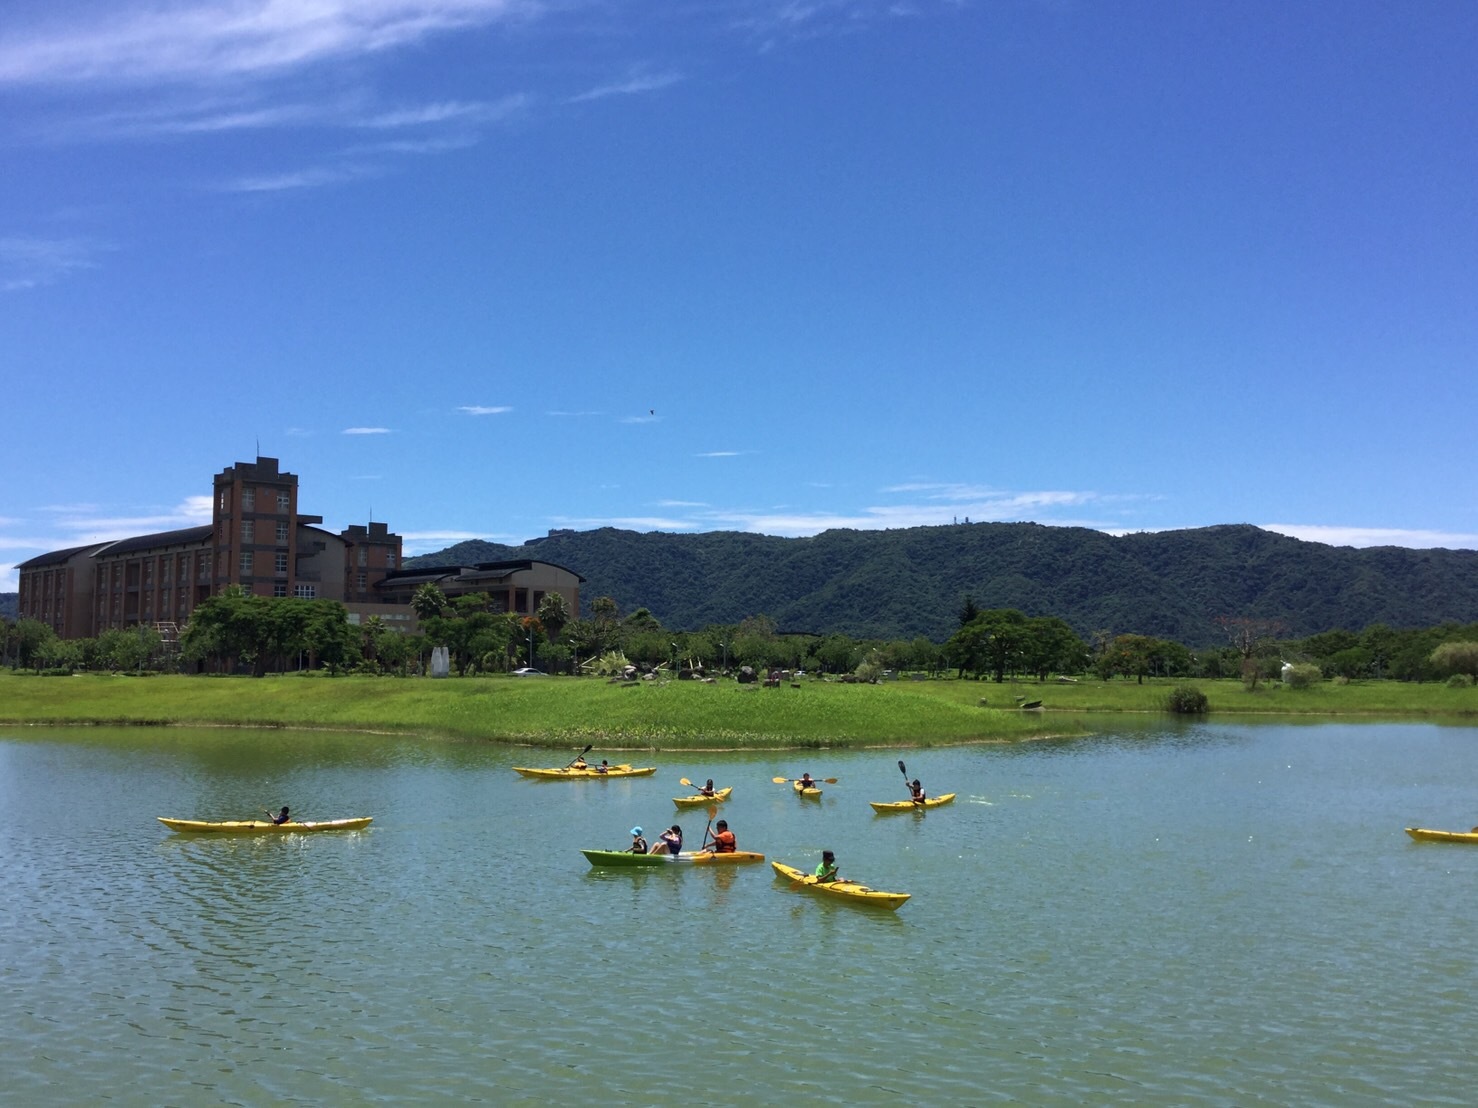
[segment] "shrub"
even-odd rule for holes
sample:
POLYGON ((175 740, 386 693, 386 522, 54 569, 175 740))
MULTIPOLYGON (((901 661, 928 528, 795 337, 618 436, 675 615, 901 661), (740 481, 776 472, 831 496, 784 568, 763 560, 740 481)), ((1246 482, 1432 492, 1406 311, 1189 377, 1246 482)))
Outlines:
POLYGON ((1308 688, 1322 679, 1322 671, 1318 665, 1307 663, 1299 663, 1288 666, 1283 675, 1284 682, 1289 688, 1302 689, 1308 688))
POLYGON ((1473 676, 1463 673, 1457 673, 1450 676, 1446 682, 1447 687, 1452 688, 1466 688, 1473 687, 1475 683, 1473 676))
POLYGON ((1207 696, 1199 689, 1193 686, 1183 684, 1175 687, 1166 698, 1166 710, 1175 714, 1205 714, 1208 710, 1207 696))

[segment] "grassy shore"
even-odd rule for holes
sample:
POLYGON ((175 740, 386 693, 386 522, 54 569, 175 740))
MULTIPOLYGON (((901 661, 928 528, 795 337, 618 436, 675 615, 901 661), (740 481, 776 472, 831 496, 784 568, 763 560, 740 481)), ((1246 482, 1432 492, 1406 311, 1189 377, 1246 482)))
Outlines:
MULTIPOLYGON (((940 680, 854 685, 808 680, 778 688, 669 681, 622 687, 591 679, 545 678, 405 679, 287 675, 260 679, 168 676, 111 676, 37 677, 0 671, 0 724, 111 724, 268 726, 425 734, 564 748, 591 743, 603 749, 738 749, 939 745, 1087 734, 1098 713, 1159 713, 1174 682, 994 683, 940 680), (1019 703, 1043 700, 1044 711, 1021 711, 1019 703)), ((1405 717, 1478 714, 1478 690, 1383 682, 1290 689, 1274 684, 1250 692, 1233 680, 1194 683, 1208 695, 1211 713, 1405 717)))

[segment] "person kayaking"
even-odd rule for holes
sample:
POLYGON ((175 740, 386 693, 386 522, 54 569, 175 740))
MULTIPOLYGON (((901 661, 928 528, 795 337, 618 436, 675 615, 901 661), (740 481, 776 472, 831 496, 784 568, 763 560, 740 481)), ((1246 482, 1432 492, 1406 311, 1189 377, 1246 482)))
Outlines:
POLYGON ((803 772, 802 778, 797 783, 801 789, 813 788, 817 787, 815 781, 808 772, 803 772))
POLYGON ((599 766, 595 767, 595 772, 602 774, 608 773, 610 768, 607 760, 603 759, 599 766))
POLYGON ((642 837, 643 833, 643 829, 639 826, 634 826, 631 831, 632 839, 633 840, 628 852, 635 854, 645 854, 649 853, 649 847, 647 841, 642 837))
POLYGON ((816 867, 813 875, 817 883, 830 883, 838 880, 838 868, 833 850, 823 850, 821 863, 816 867))
POLYGON ((658 844, 653 848, 653 853, 664 853, 675 856, 681 853, 683 840, 683 832, 679 825, 675 824, 661 833, 658 844))
POLYGON ((726 820, 720 819, 715 826, 715 830, 712 836, 712 841, 706 849, 712 853, 733 853, 737 851, 737 842, 734 833, 730 831, 726 820))
POLYGON ((928 799, 919 779, 916 778, 907 784, 914 804, 923 804, 928 799))
POLYGON ((274 825, 281 825, 290 821, 289 809, 287 806, 283 806, 277 815, 272 815, 271 820, 274 825))
POLYGON ((571 764, 569 768, 573 770, 585 770, 589 768, 583 754, 578 756, 571 764))
POLYGON ((700 795, 711 798, 716 795, 713 779, 707 779, 705 784, 698 790, 700 795))

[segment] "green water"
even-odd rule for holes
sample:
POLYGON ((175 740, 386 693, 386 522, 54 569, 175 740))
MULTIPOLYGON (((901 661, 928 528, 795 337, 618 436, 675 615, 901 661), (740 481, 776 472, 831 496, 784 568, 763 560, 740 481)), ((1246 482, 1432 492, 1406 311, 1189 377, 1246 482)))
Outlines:
POLYGON ((1459 1034, 1474 998, 1477 847, 1411 844, 1403 826, 1464 827, 1478 822, 1478 728, 1423 725, 1210 725, 1129 730, 1081 741, 862 754, 656 755, 654 778, 546 783, 518 778, 509 767, 553 758, 478 744, 286 732, 33 730, 0 734, 0 1018, 6 1103, 144 1105, 430 1103, 695 1105, 764 1102, 860 1104, 1469 1104, 1478 1070, 1459 1034), (830 846, 847 876, 914 895, 897 913, 860 909, 793 889, 768 867, 592 871, 578 848, 626 846, 633 823, 653 834, 675 820, 698 839, 707 815, 673 808, 681 776, 735 786, 723 810, 744 848, 809 869, 830 846), (304 818, 374 815, 365 833, 221 839, 169 834, 153 817, 237 818, 284 803, 304 818), (920 815, 874 816, 866 801, 905 797, 897 758, 933 792, 957 791, 955 804, 920 815), (770 781, 804 771, 841 780, 816 804, 770 781))

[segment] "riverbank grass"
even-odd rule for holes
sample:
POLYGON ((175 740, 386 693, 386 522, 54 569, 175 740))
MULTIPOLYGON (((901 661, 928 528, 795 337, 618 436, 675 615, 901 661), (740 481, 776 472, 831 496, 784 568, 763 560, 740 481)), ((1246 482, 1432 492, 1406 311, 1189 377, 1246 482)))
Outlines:
MULTIPOLYGON (((441 680, 287 675, 256 679, 241 677, 83 675, 59 678, 0 672, 0 721, 9 724, 128 724, 279 727, 424 734, 568 749, 589 743, 603 749, 755 749, 785 747, 901 747, 1083 735, 1093 730, 1093 716, 1109 713, 1163 713, 1175 680, 994 683, 953 680, 890 681, 868 686, 808 679, 774 688, 719 682, 654 681, 624 686, 591 679, 490 677, 441 680), (1023 710, 1021 704, 1042 701, 1042 711, 1023 710)), ((1238 681, 1187 681, 1207 694, 1210 714, 1324 717, 1460 717, 1478 714, 1478 689, 1393 682, 1323 683, 1301 690, 1269 682, 1249 691, 1238 681)))

